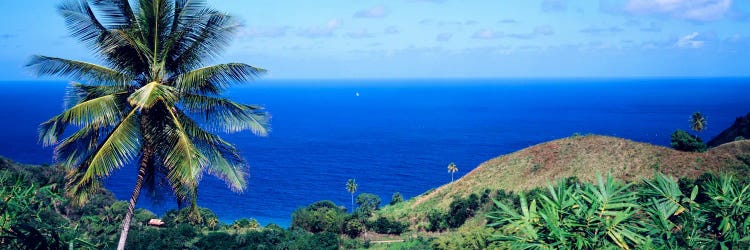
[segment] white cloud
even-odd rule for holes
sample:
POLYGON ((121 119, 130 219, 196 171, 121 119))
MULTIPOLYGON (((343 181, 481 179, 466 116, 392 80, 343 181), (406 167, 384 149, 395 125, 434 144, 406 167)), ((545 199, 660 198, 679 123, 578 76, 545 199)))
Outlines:
POLYGON ((628 12, 636 14, 663 14, 673 16, 679 18, 696 21, 710 21, 723 18, 730 10, 732 5, 732 0, 628 0, 624 8, 628 12))
POLYGON ((690 34, 682 37, 677 40, 676 46, 682 48, 700 48, 704 46, 705 45, 705 41, 699 40, 697 39, 700 34, 701 33, 695 32, 694 32, 690 34))
POLYGON ((383 5, 378 5, 367 9, 361 10, 356 12, 353 16, 353 17, 358 18, 382 18, 388 15, 390 11, 389 10, 388 8, 383 5))

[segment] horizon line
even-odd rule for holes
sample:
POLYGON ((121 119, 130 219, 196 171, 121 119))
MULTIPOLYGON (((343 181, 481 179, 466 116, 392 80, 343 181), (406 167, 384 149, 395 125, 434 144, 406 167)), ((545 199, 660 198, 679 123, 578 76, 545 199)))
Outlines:
MULTIPOLYGON (((383 77, 343 78, 319 78, 315 77, 305 78, 307 77, 277 78, 273 77, 269 78, 265 78, 261 77, 257 79, 246 81, 249 82, 278 81, 346 81, 361 80, 368 81, 373 80, 384 81, 413 80, 417 81, 424 80, 638 80, 643 79, 656 80, 689 80, 693 79, 697 80, 704 79, 750 79, 750 75, 745 76, 570 76, 552 77, 546 76, 530 77, 383 77)), ((0 79, 0 82, 70 82, 76 80, 56 79, 42 78, 44 79, 0 79)))

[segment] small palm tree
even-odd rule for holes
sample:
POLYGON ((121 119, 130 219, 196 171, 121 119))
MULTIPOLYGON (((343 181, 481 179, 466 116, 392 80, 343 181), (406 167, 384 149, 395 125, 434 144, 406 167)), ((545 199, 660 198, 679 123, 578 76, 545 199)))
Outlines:
POLYGON ((357 184, 355 180, 356 179, 349 179, 347 182, 346 186, 346 190, 351 194, 351 205, 352 213, 354 210, 354 194, 357 190, 358 185, 357 184))
POLYGON ((242 191, 246 185, 245 163, 235 147, 215 134, 217 132, 237 132, 247 130, 259 135, 267 134, 267 117, 260 107, 236 103, 220 96, 229 86, 254 79, 265 70, 241 63, 230 63, 207 66, 205 62, 216 57, 227 45, 239 26, 234 18, 207 6, 206 0, 66 0, 58 8, 66 23, 71 35, 90 47, 103 64, 45 56, 34 56, 28 66, 39 75, 68 77, 81 83, 73 83, 68 91, 65 111, 40 126, 40 138, 45 145, 55 145, 55 159, 68 169, 66 194, 76 204, 82 204, 102 187, 101 180, 123 166, 133 166, 137 168, 136 182, 122 226, 118 249, 124 249, 136 202, 143 184, 168 183, 178 199, 192 201, 195 214, 199 215, 195 203, 198 182, 205 171, 224 180, 233 191, 242 191), (71 133, 64 130, 69 126, 77 130, 71 133))
POLYGON ((697 132, 701 132, 706 129, 707 121, 706 123, 706 119, 700 112, 696 112, 691 115, 690 119, 690 123, 691 129, 697 132))
POLYGON ((447 168, 449 173, 451 174, 451 184, 454 180, 454 173, 458 171, 458 169, 455 164, 456 163, 451 162, 448 166, 447 168))

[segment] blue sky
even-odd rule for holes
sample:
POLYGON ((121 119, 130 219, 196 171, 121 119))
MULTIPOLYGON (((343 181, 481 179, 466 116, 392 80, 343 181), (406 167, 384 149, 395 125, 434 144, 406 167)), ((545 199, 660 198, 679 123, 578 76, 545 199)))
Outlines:
MULTIPOLYGON (((750 76, 750 1, 726 0, 384 0, 317 0, 313 1, 233 0, 209 0, 211 6, 239 17, 244 26, 232 45, 218 62, 237 61, 268 69, 270 79, 306 78, 442 78, 593 77, 705 77, 750 76)), ((33 1, 3 1, 0 5, 4 11, 0 21, 0 80, 36 79, 23 66, 32 54, 38 54, 96 61, 88 50, 68 35, 62 19, 56 12, 57 0, 37 0, 33 1)))

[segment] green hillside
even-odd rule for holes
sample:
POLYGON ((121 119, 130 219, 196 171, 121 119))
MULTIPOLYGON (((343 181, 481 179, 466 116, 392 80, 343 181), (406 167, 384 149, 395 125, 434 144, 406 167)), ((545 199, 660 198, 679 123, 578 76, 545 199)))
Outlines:
MULTIPOLYGON (((451 184, 447 184, 394 206, 388 206, 379 211, 379 215, 404 221, 409 221, 413 229, 419 229, 425 222, 427 213, 432 209, 447 210, 454 197, 465 197, 471 194, 480 194, 486 190, 521 191, 543 186, 561 179, 574 176, 584 181, 593 182, 598 174, 610 173, 616 178, 628 181, 636 181, 653 176, 656 171, 676 177, 696 178, 706 172, 722 173, 726 172, 746 176, 750 171, 750 140, 746 140, 728 143, 711 149, 703 153, 683 152, 664 147, 614 137, 591 135, 569 137, 532 146, 511 154, 505 155, 486 161, 460 179, 451 184)), ((476 218, 468 221, 463 227, 473 228, 484 225, 483 218, 476 218)))

